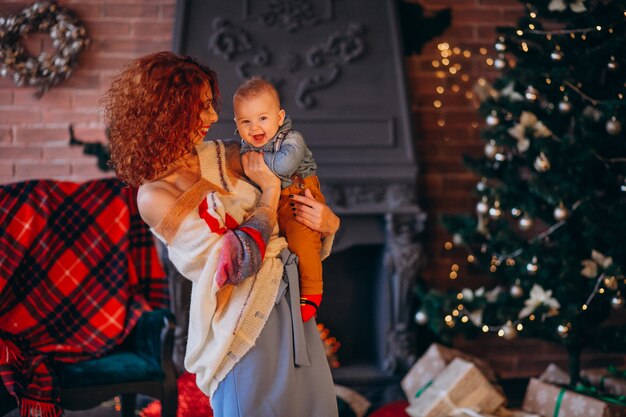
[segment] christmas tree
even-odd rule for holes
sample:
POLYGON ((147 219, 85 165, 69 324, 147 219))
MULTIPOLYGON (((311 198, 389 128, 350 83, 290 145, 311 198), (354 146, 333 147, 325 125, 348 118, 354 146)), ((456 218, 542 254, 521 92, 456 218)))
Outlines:
POLYGON ((493 332, 507 339, 528 336, 560 343, 568 350, 572 385, 579 379, 581 349, 588 346, 609 351, 622 351, 626 345, 626 333, 615 319, 624 305, 626 250, 622 243, 626 233, 626 136, 621 124, 626 122, 626 47, 626 0, 523 0, 524 12, 515 27, 499 28, 491 62, 500 75, 490 84, 483 84, 479 112, 486 121, 480 135, 485 142, 484 155, 465 158, 466 166, 478 175, 476 212, 469 215, 446 215, 442 222, 452 237, 450 246, 462 247, 467 252, 468 270, 481 269, 491 278, 493 286, 444 292, 419 288, 417 292, 420 304, 415 318, 418 324, 427 325, 444 340, 457 332, 472 336, 493 332))

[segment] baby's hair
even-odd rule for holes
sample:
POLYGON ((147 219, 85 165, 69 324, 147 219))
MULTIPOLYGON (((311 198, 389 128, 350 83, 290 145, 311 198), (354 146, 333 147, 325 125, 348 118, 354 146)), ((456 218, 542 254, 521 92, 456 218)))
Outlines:
POLYGON ((237 89, 233 97, 233 100, 251 98, 256 97, 264 93, 271 93, 280 104, 280 98, 278 92, 274 86, 269 82, 260 76, 253 76, 240 85, 237 89))

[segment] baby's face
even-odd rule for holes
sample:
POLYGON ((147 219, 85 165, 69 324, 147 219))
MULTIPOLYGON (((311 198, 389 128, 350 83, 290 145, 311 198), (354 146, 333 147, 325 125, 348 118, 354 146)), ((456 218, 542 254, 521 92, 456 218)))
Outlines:
POLYGON ((270 141, 276 134, 280 126, 284 123, 285 111, 281 109, 278 101, 270 92, 261 92, 258 96, 244 98, 238 97, 234 100, 234 106, 235 120, 238 131, 244 141, 254 147, 261 147, 270 141))

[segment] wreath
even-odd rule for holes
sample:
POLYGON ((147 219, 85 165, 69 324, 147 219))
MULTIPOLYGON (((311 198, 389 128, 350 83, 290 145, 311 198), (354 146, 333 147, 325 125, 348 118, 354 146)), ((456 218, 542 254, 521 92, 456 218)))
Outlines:
POLYGON ((7 17, 0 17, 0 59, 2 63, 0 67, 0 76, 8 77, 9 69, 13 74, 13 81, 19 86, 30 86, 40 88, 35 95, 39 98, 52 87, 61 83, 69 77, 77 63, 78 54, 90 43, 84 26, 67 10, 50 1, 42 1, 33 4, 24 9, 16 15, 7 17), (30 55, 26 50, 22 42, 32 32, 46 32, 51 36, 54 54, 44 52, 37 56, 30 55))

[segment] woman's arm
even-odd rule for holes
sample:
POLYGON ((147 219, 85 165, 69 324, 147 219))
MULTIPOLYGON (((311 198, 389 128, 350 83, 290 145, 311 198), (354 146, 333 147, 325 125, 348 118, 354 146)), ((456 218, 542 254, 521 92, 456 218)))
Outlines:
POLYGON ((301 223, 316 231, 320 232, 324 236, 329 236, 334 234, 339 229, 340 223, 339 217, 326 205, 315 200, 310 190, 306 189, 304 196, 294 195, 290 197, 295 203, 295 219, 301 223))

